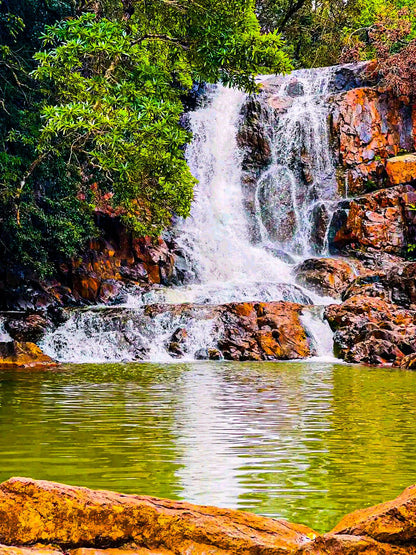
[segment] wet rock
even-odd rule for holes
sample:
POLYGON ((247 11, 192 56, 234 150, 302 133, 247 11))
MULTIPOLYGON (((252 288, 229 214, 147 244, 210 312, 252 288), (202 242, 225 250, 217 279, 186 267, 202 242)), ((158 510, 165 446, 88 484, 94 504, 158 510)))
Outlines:
POLYGON ((410 184, 416 181, 416 154, 408 154, 406 155, 398 156, 391 158, 386 161, 386 171, 391 185, 410 184))
POLYGON ((346 261, 342 259, 330 258, 315 258, 306 260, 295 268, 294 272, 298 283, 317 292, 322 295, 327 295, 336 298, 340 298, 344 289, 354 280, 355 274, 353 267, 346 261))
POLYGON ((9 342, 0 342, 0 367, 7 368, 20 368, 47 367, 57 366, 57 363, 44 353, 42 351, 36 344, 29 342, 7 341, 9 342))
POLYGON ((295 98, 293 97, 303 96, 304 94, 304 89, 303 84, 299 81, 295 79, 294 79, 287 85, 286 90, 286 94, 290 97, 295 98))
POLYGON ((242 124, 239 130, 237 138, 238 146, 244 150, 243 165, 243 170, 257 170, 265 167, 270 163, 272 156, 270 141, 267 135, 267 123, 270 119, 270 115, 266 107, 260 101, 255 98, 250 98, 244 105, 242 111, 242 124))
POLYGON ((400 367, 406 369, 416 370, 416 353, 413 353, 413 354, 405 356, 401 361, 400 367))
POLYGON ((382 93, 373 88, 367 87, 353 89, 332 98, 332 112, 331 123, 336 152, 342 172, 338 175, 340 193, 352 195, 361 194, 396 183, 389 182, 386 165, 388 159, 395 156, 403 149, 411 153, 415 148, 416 106, 412 105, 408 99, 395 97, 390 94, 382 93))
POLYGON ((363 536, 382 543, 387 543, 400 546, 408 544, 416 546, 416 486, 411 486, 395 499, 391 501, 365 509, 358 510, 344 517, 335 527, 330 534, 339 535, 344 534, 358 536, 363 536))
POLYGON ((185 342, 188 336, 188 332, 187 332, 186 328, 177 328, 173 334, 168 345, 168 351, 174 356, 179 357, 185 355, 185 342))
POLYGON ((349 362, 364 363, 378 365, 392 364, 399 367, 404 356, 416 352, 416 312, 412 310, 407 310, 379 297, 371 297, 363 295, 355 295, 339 305, 332 305, 326 308, 325 315, 332 329, 335 333, 334 337, 335 349, 339 357, 349 362))
POLYGON ((353 200, 350 205, 347 221, 344 227, 339 230, 333 241, 334 245, 342 250, 347 245, 357 250, 370 248, 397 255, 403 255, 407 252, 408 232, 407 222, 404 211, 416 200, 415 190, 410 185, 404 185, 378 191, 353 200))
POLYGON ((37 481, 25 478, 14 478, 0 485, 0 542, 10 545, 29 545, 40 541, 68 548, 94 547, 99 549, 126 544, 132 541, 140 547, 156 550, 165 549, 177 554, 192 553, 197 554, 241 554, 254 553, 266 555, 287 555, 316 535, 311 529, 283 521, 231 510, 197 506, 186 503, 135 495, 125 495, 104 491, 95 491, 43 481, 37 481))
POLYGON ((330 223, 330 216, 327 209, 326 205, 322 203, 323 204, 316 205, 313 210, 311 216, 313 223, 311 233, 311 238, 312 246, 317 253, 321 253, 326 243, 327 233, 328 227, 330 223))
POLYGON ((300 320, 302 305, 286 302, 273 302, 269 303, 233 303, 226 305, 222 318, 224 329, 223 334, 219 341, 219 347, 225 359, 234 360, 282 360, 306 358, 311 355, 311 348, 308 338, 300 320))
POLYGON ((208 349, 204 348, 201 348, 194 353, 194 356, 196 360, 208 360, 209 358, 209 354, 208 349))
POLYGON ((5 325, 6 330, 14 340, 21 342, 37 342, 43 337, 50 323, 44 316, 37 314, 28 314, 30 315, 25 315, 19 318, 14 318, 6 320, 5 325))
POLYGON ((380 272, 378 273, 369 273, 371 274, 356 277, 342 293, 341 297, 343 301, 358 295, 370 297, 377 297, 391 302, 391 296, 385 285, 385 280, 386 274, 380 272))
POLYGON ((213 348, 209 348, 211 349, 208 349, 208 356, 209 360, 223 360, 223 356, 221 352, 217 349, 213 348))
POLYGON ((294 555, 389 555, 416 555, 416 547, 408 546, 399 546, 378 542, 370 538, 363 536, 356 536, 344 534, 326 534, 317 538, 312 542, 299 549, 294 555))

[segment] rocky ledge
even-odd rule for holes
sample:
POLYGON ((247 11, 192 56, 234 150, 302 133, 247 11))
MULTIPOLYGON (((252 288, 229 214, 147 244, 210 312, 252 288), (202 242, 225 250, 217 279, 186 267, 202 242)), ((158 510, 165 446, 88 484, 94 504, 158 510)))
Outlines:
POLYGON ((171 555, 175 554, 204 555, 248 554, 257 555, 352 555, 360 553, 371 555, 416 555, 416 486, 411 486, 394 500, 347 515, 330 533, 320 535, 307 527, 278 519, 268 518, 248 513, 136 495, 126 495, 105 491, 97 491, 27 478, 13 478, 0 485, 0 555, 131 555, 136 554, 171 555))

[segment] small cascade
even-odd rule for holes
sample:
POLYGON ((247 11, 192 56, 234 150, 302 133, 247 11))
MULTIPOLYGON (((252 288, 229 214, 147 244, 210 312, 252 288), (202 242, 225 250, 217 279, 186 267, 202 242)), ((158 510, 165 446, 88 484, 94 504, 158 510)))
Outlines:
POLYGON ((324 317, 324 308, 320 306, 315 306, 313 307, 304 309, 301 318, 302 323, 307 333, 311 339, 312 345, 315 351, 315 356, 321 360, 328 361, 335 361, 334 352, 333 333, 328 323, 324 317))
POLYGON ((268 165, 256 179, 255 202, 255 216, 262 243, 277 243, 286 251, 303 256, 326 253, 328 249, 328 228, 337 203, 337 187, 334 162, 330 147, 328 119, 329 109, 327 100, 330 92, 335 68, 325 68, 317 70, 302 70, 294 72, 288 77, 270 77, 262 79, 262 84, 265 89, 259 100, 263 112, 267 113, 261 130, 270 145, 271 159, 268 165))
MULTIPOLYGON (((93 308, 75 311, 67 322, 45 337, 41 348, 57 360, 76 362, 130 361, 137 360, 166 361, 205 358, 199 354, 216 349, 222 331, 215 312, 223 303, 248 302, 292 301, 307 306, 327 304, 332 301, 296 285, 292 272, 295 263, 313 254, 326 253, 329 222, 337 200, 335 174, 329 143, 327 96, 330 92, 334 69, 294 71, 290 76, 261 77, 263 92, 253 98, 220 85, 211 87, 199 108, 187 116, 194 137, 186 154, 191 171, 198 180, 190 218, 178 222, 172 233, 186 264, 187 283, 173 287, 162 287, 130 298, 128 305, 110 308, 93 308), (258 112, 249 114, 252 105, 258 112)), ((304 308, 302 320, 319 356, 332 356, 332 333, 317 311, 304 308)))

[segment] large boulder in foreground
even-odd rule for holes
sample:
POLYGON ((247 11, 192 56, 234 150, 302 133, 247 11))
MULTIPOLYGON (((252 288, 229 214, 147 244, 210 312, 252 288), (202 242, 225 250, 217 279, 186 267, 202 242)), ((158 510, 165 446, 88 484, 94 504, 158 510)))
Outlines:
POLYGON ((238 511, 193 505, 186 503, 141 496, 119 494, 106 491, 98 491, 23 478, 14 478, 0 485, 0 543, 17 546, 38 543, 57 545, 63 548, 91 547, 100 548, 119 547, 134 541, 137 546, 153 550, 164 549, 173 554, 247 554, 282 555, 290 553, 316 535, 312 530, 303 526, 238 511))
POLYGON ((13 478, 0 485, 0 555, 107 555, 333 555, 416 555, 416 485, 410 487, 394 500, 369 508, 356 511, 344 517, 332 531, 320 536, 307 527, 280 520, 232 510, 202 506, 156 498, 99 491, 24 478, 13 478))

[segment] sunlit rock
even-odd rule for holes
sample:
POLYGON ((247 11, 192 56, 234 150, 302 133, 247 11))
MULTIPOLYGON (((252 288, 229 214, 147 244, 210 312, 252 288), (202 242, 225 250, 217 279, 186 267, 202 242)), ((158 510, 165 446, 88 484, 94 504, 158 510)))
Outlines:
POLYGON ((340 298, 344 289, 351 283, 355 276, 353 266, 345 260, 333 258, 312 258, 304 261, 300 264, 294 270, 297 282, 323 295, 327 295, 336 298, 340 298))

